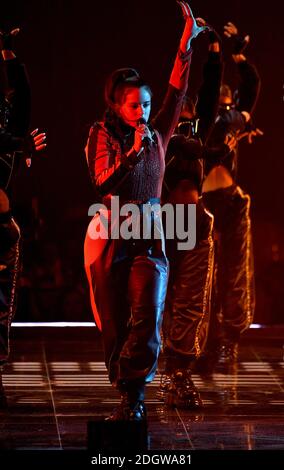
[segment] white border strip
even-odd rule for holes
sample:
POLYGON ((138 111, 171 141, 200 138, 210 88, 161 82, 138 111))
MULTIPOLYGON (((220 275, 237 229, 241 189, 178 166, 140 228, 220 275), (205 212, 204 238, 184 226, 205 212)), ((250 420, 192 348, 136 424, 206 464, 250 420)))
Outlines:
POLYGON ((11 327, 96 327, 96 324, 93 322, 13 322, 11 327))
MULTIPOLYGON (((93 322, 13 322, 11 327, 96 327, 96 324, 93 322)), ((252 324, 251 323, 250 328, 262 328, 269 327, 272 325, 252 324)))

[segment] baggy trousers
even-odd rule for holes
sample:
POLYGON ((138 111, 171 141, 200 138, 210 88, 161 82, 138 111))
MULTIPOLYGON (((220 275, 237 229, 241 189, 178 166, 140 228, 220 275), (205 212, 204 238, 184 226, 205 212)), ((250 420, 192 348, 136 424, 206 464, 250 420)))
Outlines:
POLYGON ((204 193, 203 198, 205 205, 214 216, 215 246, 215 265, 213 302, 208 341, 208 349, 213 348, 224 340, 238 342, 241 333, 249 327, 253 319, 255 304, 254 267, 251 234, 250 203, 250 197, 242 191, 240 187, 233 185, 228 187, 204 193))
POLYGON ((177 240, 167 240, 166 245, 170 268, 170 273, 163 327, 164 344, 165 372, 170 373, 179 368, 188 368, 193 360, 197 358, 204 350, 207 337, 209 321, 214 255, 214 249, 212 236, 213 224, 213 217, 204 207, 200 198, 196 208, 196 244, 193 249, 181 251, 177 249, 177 240))
POLYGON ((121 391, 140 388, 142 394, 137 398, 143 399, 143 385, 153 379, 156 371, 158 358, 160 350, 160 332, 168 279, 168 262, 163 247, 163 240, 139 240, 107 239, 103 249, 90 267, 91 277, 96 305, 101 322, 106 366, 108 370, 110 382, 121 391))

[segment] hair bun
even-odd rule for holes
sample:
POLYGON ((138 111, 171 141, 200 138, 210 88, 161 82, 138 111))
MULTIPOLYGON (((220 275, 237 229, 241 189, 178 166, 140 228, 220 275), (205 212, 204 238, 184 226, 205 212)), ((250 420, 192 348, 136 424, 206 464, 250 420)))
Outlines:
POLYGON ((106 82, 105 89, 105 100, 108 106, 109 106, 113 105, 114 101, 114 93, 117 86, 122 83, 127 81, 131 81, 131 79, 139 79, 140 77, 138 73, 135 69, 131 68, 120 68, 111 73, 106 82))

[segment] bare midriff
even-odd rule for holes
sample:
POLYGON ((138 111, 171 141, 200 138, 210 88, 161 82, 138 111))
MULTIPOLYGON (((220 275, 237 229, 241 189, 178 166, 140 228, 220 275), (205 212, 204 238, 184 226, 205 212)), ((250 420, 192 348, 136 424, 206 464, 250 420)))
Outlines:
POLYGON ((207 192, 216 190, 221 188, 225 188, 231 186, 233 183, 233 179, 227 169, 222 165, 218 165, 211 170, 205 179, 202 188, 202 192, 207 192))
POLYGON ((199 192, 195 184, 190 181, 186 180, 181 180, 176 187, 172 190, 171 191, 168 198, 167 197, 167 202, 174 204, 197 204, 199 196, 199 192))

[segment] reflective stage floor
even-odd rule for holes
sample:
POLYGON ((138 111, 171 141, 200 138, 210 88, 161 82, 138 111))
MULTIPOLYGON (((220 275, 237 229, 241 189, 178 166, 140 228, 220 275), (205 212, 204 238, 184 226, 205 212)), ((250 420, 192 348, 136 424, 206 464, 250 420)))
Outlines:
MULTIPOLYGON (((95 328, 12 328, 11 359, 3 374, 3 379, 8 401, 8 409, 0 412, 0 449, 25 450, 81 450, 87 447, 87 421, 104 419, 118 402, 118 394, 109 384, 103 360, 100 336, 95 328)), ((284 380, 283 344, 284 330, 284 326, 248 330, 242 338, 238 368, 234 373, 226 375, 221 373, 206 377, 194 375, 194 381, 200 390, 205 406, 200 413, 181 409, 167 410, 155 397, 160 377, 158 373, 152 384, 148 385, 146 401, 148 412, 149 450, 157 450, 284 450, 284 380)))

